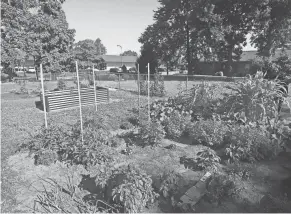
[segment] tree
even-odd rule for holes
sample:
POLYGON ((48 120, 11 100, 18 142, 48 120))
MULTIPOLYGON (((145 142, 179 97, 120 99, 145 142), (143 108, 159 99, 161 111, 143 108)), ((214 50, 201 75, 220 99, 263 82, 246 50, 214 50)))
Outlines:
POLYGON ((119 55, 124 56, 137 56, 138 54, 134 51, 129 50, 125 51, 121 54, 119 55))
POLYGON ((61 71, 64 67, 64 64, 70 56, 73 45, 74 40, 75 30, 68 28, 68 25, 64 11, 62 10, 62 6, 60 1, 51 0, 47 1, 43 0, 39 0, 34 8, 35 12, 30 14, 29 18, 28 33, 26 45, 27 45, 26 49, 28 54, 34 57, 37 79, 38 77, 38 72, 40 63, 43 63, 45 70, 55 72, 61 71))
POLYGON ((94 43, 95 47, 96 47, 96 51, 97 55, 103 55, 107 53, 107 49, 106 48, 102 43, 100 38, 97 38, 94 43))
POLYGON ((158 63, 156 55, 154 51, 153 50, 153 46, 149 45, 151 44, 147 44, 142 47, 142 48, 140 57, 137 60, 138 65, 139 63, 139 69, 140 73, 148 73, 148 69, 147 67, 149 62, 150 66, 150 73, 155 73, 158 66, 158 63))
POLYGON ((1 64, 3 67, 5 72, 10 74, 10 77, 14 71, 15 65, 19 63, 24 61, 26 53, 25 48, 25 43, 26 31, 24 30, 28 23, 28 10, 31 6, 31 2, 27 0, 26 1, 8 0, 3 0, 1 3, 1 64))
POLYGON ((220 21, 219 17, 213 13, 214 6, 210 1, 184 0, 159 0, 161 7, 155 12, 154 17, 155 21, 154 25, 148 27, 139 40, 143 44, 148 43, 155 44, 153 49, 160 49, 156 51, 161 60, 167 62, 171 61, 175 62, 178 55, 186 56, 188 70, 188 74, 192 74, 193 66, 197 65, 197 62, 202 58, 209 59, 212 55, 212 49, 216 43, 217 40, 220 36, 219 24, 215 24, 220 21))
POLYGON ((93 64, 98 67, 102 60, 101 61, 100 55, 102 55, 106 53, 106 49, 104 45, 102 44, 100 39, 98 37, 95 42, 92 40, 88 39, 77 42, 74 46, 74 55, 76 60, 78 60, 80 66, 83 68, 90 66, 93 64))
POLYGON ((218 56, 219 61, 227 60, 226 67, 226 74, 230 73, 233 61, 234 60, 239 60, 242 53, 242 48, 247 45, 247 35, 252 31, 255 21, 255 16, 258 8, 262 1, 252 1, 230 0, 218 0, 213 4, 215 4, 214 13, 218 15, 221 19, 223 37, 217 44, 215 50, 218 56))
POLYGON ((257 12, 256 16, 256 20, 252 36, 252 43, 258 50, 259 55, 267 58, 271 58, 275 53, 276 49, 283 48, 288 45, 291 41, 291 0, 262 0, 257 12))

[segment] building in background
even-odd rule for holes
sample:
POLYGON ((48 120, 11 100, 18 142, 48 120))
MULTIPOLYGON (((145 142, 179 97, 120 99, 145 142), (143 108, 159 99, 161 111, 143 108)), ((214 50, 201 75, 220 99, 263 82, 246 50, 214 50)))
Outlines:
POLYGON ((121 65, 124 65, 128 68, 126 69, 135 68, 136 66, 136 62, 138 57, 136 56, 128 56, 110 55, 101 55, 100 58, 103 58, 106 64, 106 70, 109 70, 111 68, 118 68, 123 66, 121 65))

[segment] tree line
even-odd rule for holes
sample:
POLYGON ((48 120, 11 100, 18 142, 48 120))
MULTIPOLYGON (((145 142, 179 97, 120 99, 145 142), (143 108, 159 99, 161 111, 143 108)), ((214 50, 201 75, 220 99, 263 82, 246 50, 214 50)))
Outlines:
POLYGON ((258 55, 262 57, 266 60, 272 60, 272 57, 277 49, 286 49, 291 40, 291 0, 184 0, 159 0, 160 6, 154 13, 154 23, 148 26, 138 40, 142 45, 139 63, 141 67, 145 67, 149 61, 153 69, 159 64, 164 64, 167 68, 177 64, 180 60, 187 65, 188 74, 193 74, 200 60, 211 61, 216 60, 220 62, 226 61, 226 74, 231 73, 233 61, 239 60, 242 53, 242 49, 247 45, 247 36, 251 35, 251 44, 257 49, 258 55))
MULTIPOLYGON (((75 61, 77 60, 81 68, 85 68, 93 64, 99 68, 104 66, 104 61, 99 56, 107 53, 106 47, 102 44, 100 37, 95 40, 87 39, 75 43, 75 30, 69 28, 65 13, 61 7, 65 0, 1 0, 1 65, 6 73, 13 75, 15 66, 23 65, 28 58, 33 58, 37 79, 38 77, 39 67, 42 62, 44 71, 53 72, 70 71, 75 70, 75 61)), ((136 54, 135 52, 127 51, 122 54, 129 55, 136 54)))

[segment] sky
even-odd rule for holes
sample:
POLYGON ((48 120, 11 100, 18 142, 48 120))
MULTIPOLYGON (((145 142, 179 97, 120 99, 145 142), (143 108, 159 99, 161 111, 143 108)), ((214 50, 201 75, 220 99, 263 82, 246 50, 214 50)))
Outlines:
MULTIPOLYGON (((138 39, 144 31, 148 25, 155 23, 153 19, 154 12, 159 6, 158 0, 66 0, 63 6, 70 28, 74 28, 76 30, 75 41, 77 42, 81 40, 88 39, 97 40, 95 39, 100 38, 102 43, 104 44, 107 49, 107 54, 118 55, 121 53, 121 49, 116 45, 122 45, 122 51, 131 50, 136 51, 139 55, 141 45, 138 41, 138 39)), ((249 45, 243 49, 246 50, 253 50, 253 48, 249 45)))

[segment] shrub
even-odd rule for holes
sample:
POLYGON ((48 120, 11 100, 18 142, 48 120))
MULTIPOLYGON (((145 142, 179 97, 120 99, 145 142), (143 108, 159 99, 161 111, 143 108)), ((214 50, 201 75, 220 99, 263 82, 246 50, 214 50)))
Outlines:
POLYGON ((220 174, 215 174, 210 181, 208 185, 206 195, 211 201, 216 202, 220 205, 224 199, 231 197, 236 194, 237 190, 236 186, 233 180, 228 176, 220 174))
POLYGON ((152 179, 146 173, 139 169, 135 167, 128 166, 127 168, 119 170, 112 175, 110 179, 111 180, 117 181, 117 185, 115 185, 110 187, 108 182, 108 190, 112 189, 111 195, 113 203, 121 207, 120 211, 124 213, 133 212, 137 213, 138 212, 142 212, 143 208, 154 202, 154 201, 158 196, 154 191, 152 187, 152 179))
POLYGON ((218 147, 222 145, 224 141, 224 137, 227 132, 229 128, 228 127, 223 121, 217 120, 208 120, 204 121, 203 120, 195 122, 189 128, 189 133, 193 143, 196 144, 202 144, 208 146, 214 147, 218 147))
POLYGON ((178 174, 173 171, 172 171, 165 173, 160 177, 161 185, 159 189, 159 191, 163 196, 163 197, 167 198, 173 196, 177 194, 179 189, 178 182, 181 178, 178 174))
POLYGON ((127 68, 124 64, 121 68, 122 70, 122 72, 127 72, 127 68))
POLYGON ((47 165, 47 166, 51 164, 56 162, 57 159, 58 161, 58 155, 55 151, 49 150, 45 150, 38 152, 38 154, 34 157, 35 159, 35 165, 47 165))
POLYGON ((121 129, 128 130, 133 128, 134 127, 133 124, 128 121, 124 121, 120 126, 121 129))
MULTIPOLYGON (((166 93, 164 85, 164 81, 162 76, 160 74, 156 73, 155 72, 153 81, 150 81, 150 96, 157 96, 161 97, 165 95, 166 93)), ((148 81, 144 80, 141 80, 140 83, 140 91, 141 95, 147 95, 148 93, 148 81)))
POLYGON ((118 80, 118 76, 114 74, 110 74, 108 77, 108 80, 114 81, 118 80))
POLYGON ((142 121, 140 124, 140 135, 145 145, 155 145, 159 144, 164 137, 165 136, 165 132, 163 127, 160 122, 154 122, 142 121))
POLYGON ((165 92, 164 80, 163 76, 159 75, 161 74, 155 73, 154 75, 154 79, 151 83, 150 88, 150 95, 153 96, 158 96, 160 97, 165 96, 166 90, 165 92))
POLYGON ((9 75, 4 73, 1 73, 1 82, 5 82, 9 81, 9 75))
POLYGON ((167 136, 173 139, 176 139, 182 136, 182 134, 184 134, 191 122, 191 118, 190 114, 182 115, 184 114, 180 113, 176 110, 177 111, 172 112, 170 116, 164 121, 165 126, 165 130, 167 134, 167 136))
POLYGON ((270 139, 267 133, 262 128, 249 126, 236 126, 228 133, 226 137, 226 141, 228 144, 225 150, 226 157, 230 163, 240 161, 253 162, 261 160, 270 159, 274 158, 281 150, 280 145, 275 141, 270 139))
POLYGON ((116 151, 112 150, 111 146, 115 146, 116 142, 112 138, 103 121, 98 118, 88 119, 85 118, 83 126, 84 130, 83 136, 85 140, 81 141, 80 123, 77 123, 72 126, 70 130, 65 131, 63 127, 50 125, 49 128, 42 127, 37 134, 33 136, 31 141, 21 146, 23 148, 29 148, 30 153, 34 153, 35 160, 43 156, 45 152, 52 151, 58 155, 58 159, 68 164, 82 164, 86 168, 91 165, 102 164, 112 162, 116 151))
POLYGON ((67 87, 67 82, 65 80, 61 79, 60 78, 57 82, 57 88, 60 90, 65 90, 67 87))
POLYGON ((130 80, 130 75, 128 74, 122 74, 121 78, 124 80, 130 80))
POLYGON ((206 119, 210 119, 215 111, 215 105, 213 105, 217 102, 217 98, 215 94, 217 90, 217 86, 212 84, 209 84, 204 82, 198 85, 194 85, 193 88, 183 92, 181 92, 176 96, 173 98, 173 102, 177 105, 182 105, 186 111, 192 111, 194 115, 198 115, 206 119))
POLYGON ((278 116, 278 103, 274 100, 279 97, 287 104, 289 104, 283 94, 278 91, 278 80, 270 81, 264 79, 262 74, 258 73, 254 78, 250 77, 244 80, 234 83, 234 86, 226 86, 226 88, 231 90, 235 93, 229 94, 224 94, 226 98, 224 105, 225 110, 230 118, 235 119, 242 118, 246 123, 253 122, 266 122, 267 118, 274 118, 278 116))
POLYGON ((209 148, 203 150, 202 151, 197 153, 197 157, 195 158, 189 157, 191 158, 184 156, 180 158, 180 163, 185 165, 184 166, 187 168, 189 168, 193 170, 204 170, 217 171, 219 162, 220 162, 220 157, 218 157, 215 151, 209 148))
POLYGON ((136 73, 137 71, 138 70, 134 67, 132 67, 129 69, 129 73, 130 72, 136 73))
POLYGON ((112 71, 112 73, 116 73, 120 70, 117 68, 110 68, 109 72, 111 73, 112 71))

